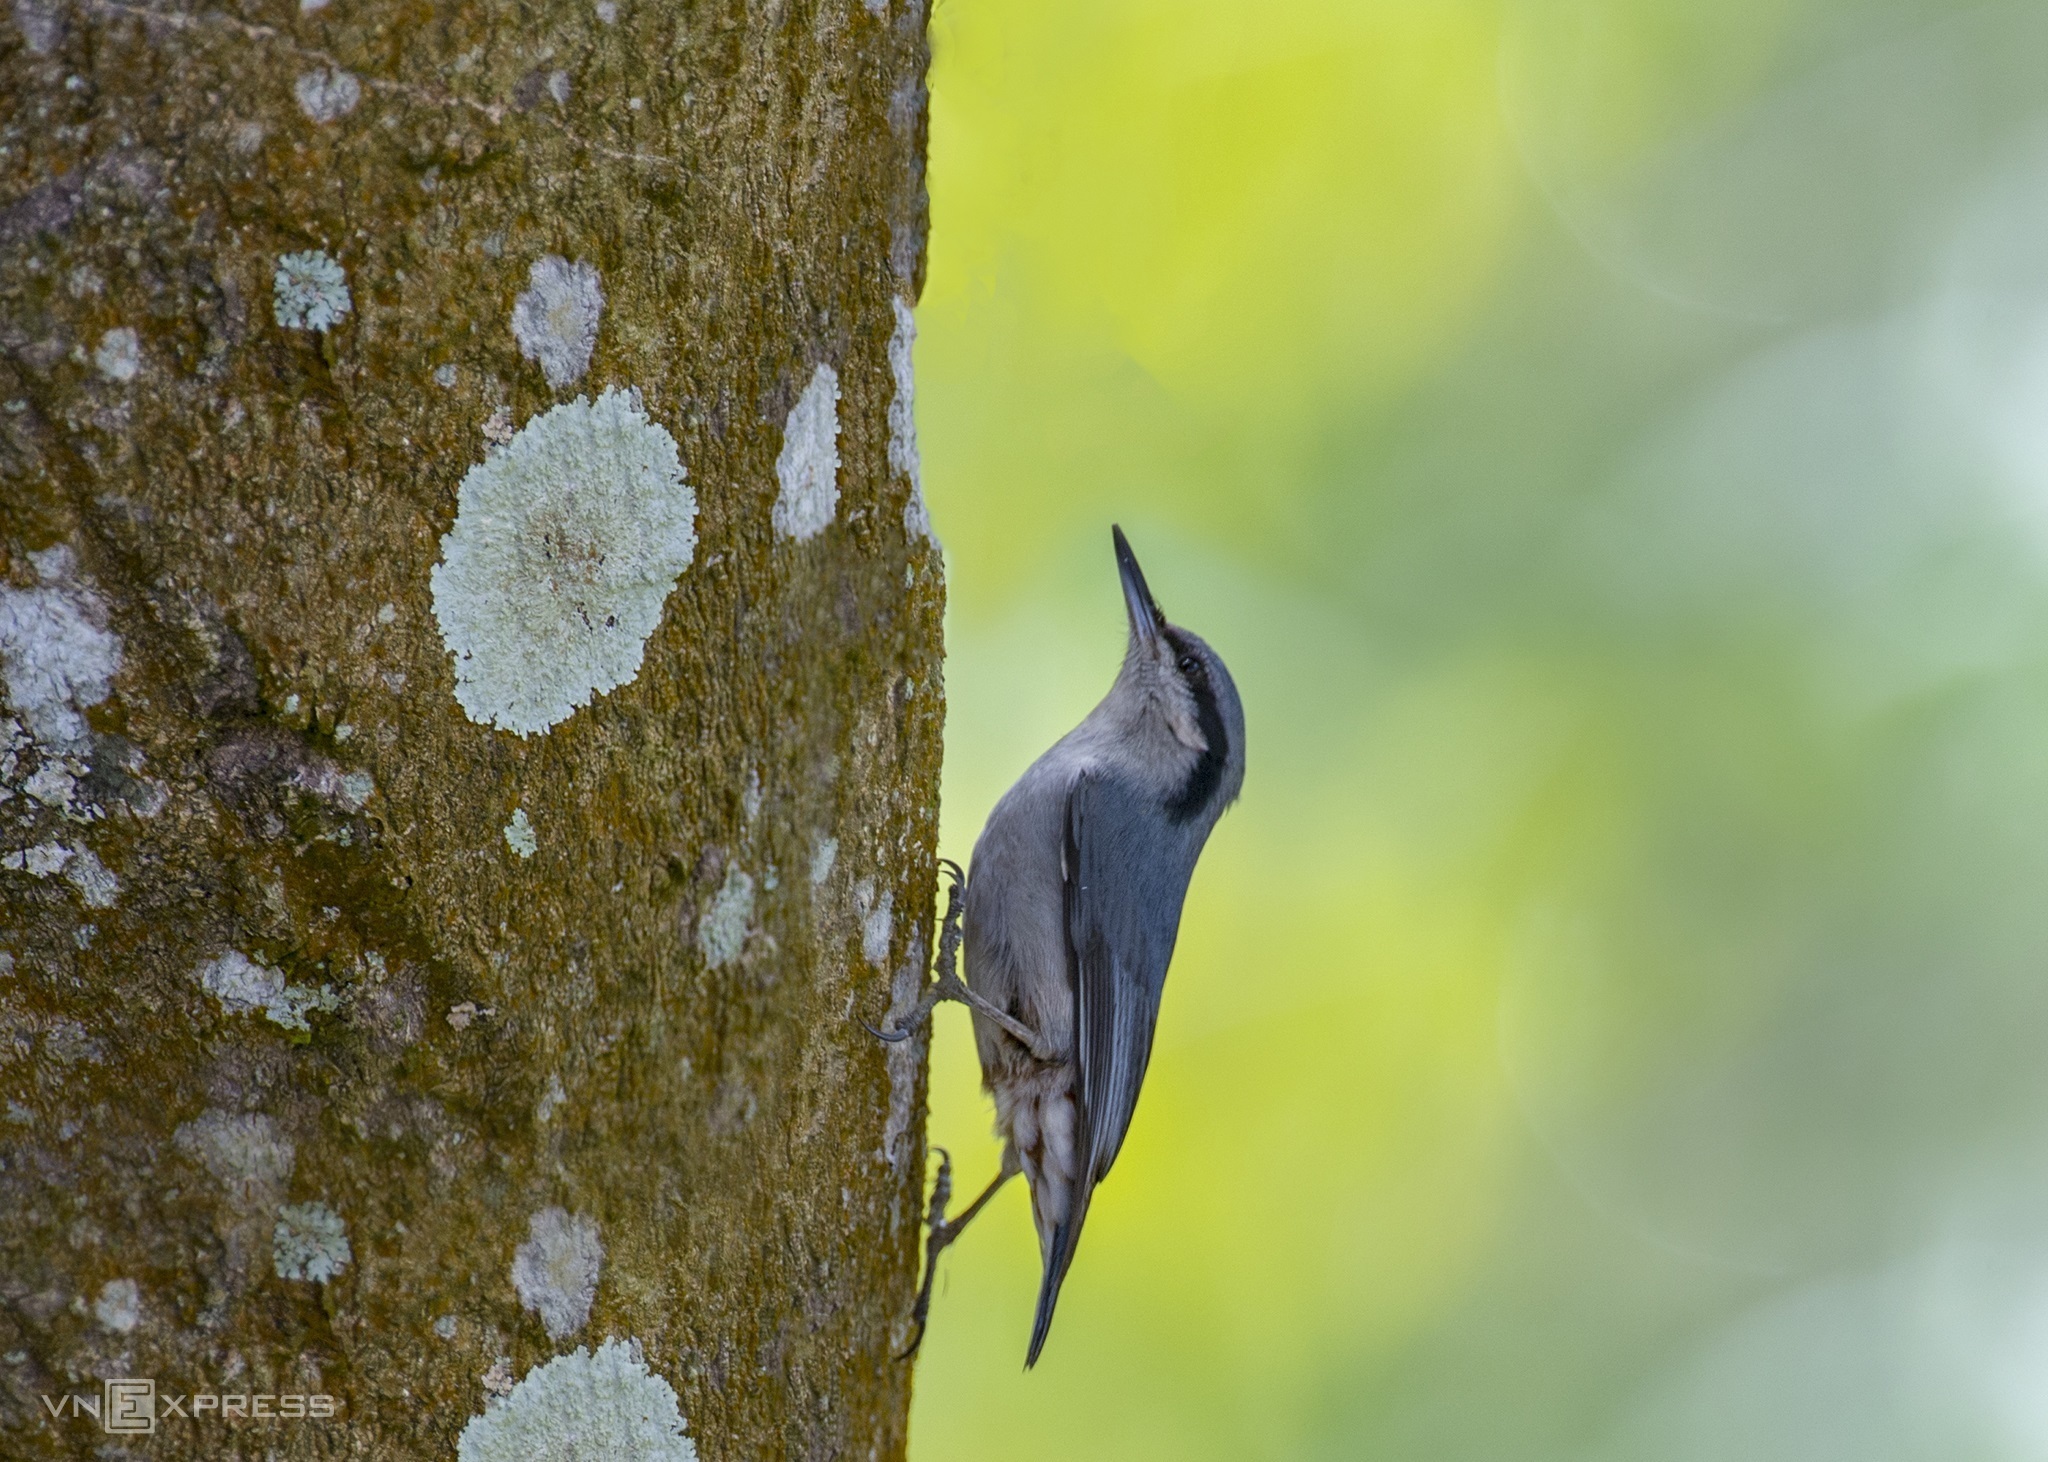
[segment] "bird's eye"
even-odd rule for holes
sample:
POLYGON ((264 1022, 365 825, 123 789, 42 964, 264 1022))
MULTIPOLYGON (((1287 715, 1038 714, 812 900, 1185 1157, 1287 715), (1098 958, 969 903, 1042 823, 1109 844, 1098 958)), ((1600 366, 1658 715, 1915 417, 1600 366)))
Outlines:
POLYGON ((1182 655, 1178 661, 1178 668, 1185 676, 1194 676, 1200 673, 1201 667, 1199 660, 1191 655, 1182 655))

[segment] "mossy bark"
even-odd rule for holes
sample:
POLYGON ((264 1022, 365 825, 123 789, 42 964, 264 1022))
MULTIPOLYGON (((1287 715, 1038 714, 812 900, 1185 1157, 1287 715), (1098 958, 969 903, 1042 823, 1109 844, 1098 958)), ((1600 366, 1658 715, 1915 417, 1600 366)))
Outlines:
POLYGON ((910 1376, 896 1361, 915 1275, 923 1155, 921 1050, 886 1051, 859 1027, 915 992, 930 934, 943 693, 939 554, 904 524, 911 483, 888 465, 893 299, 914 298, 922 263, 925 29, 919 0, 672 4, 643 0, 228 0, 16 0, 0 35, 0 590, 71 605, 120 655, 105 695, 59 684, 86 729, 69 740, 13 708, 0 825, 0 1206, 0 1452, 11 1458, 98 1456, 104 1424, 48 1407, 112 1377, 155 1378, 160 1394, 333 1394, 334 1419, 161 1419, 138 1456, 444 1458, 488 1400, 552 1356, 614 1336, 638 1341, 707 1459, 901 1456, 910 1376), (677 442, 698 502, 698 545, 632 680, 531 738, 473 723, 459 708, 428 585, 464 474, 504 432, 567 398, 627 386, 677 442), (771 528, 784 416, 821 361, 841 379, 839 510, 823 535, 795 544, 771 528), (597 266, 606 302, 589 371, 558 393, 512 337, 512 303, 545 253, 597 266), (594 1224, 603 1252, 588 1318, 554 1335, 513 1283, 514 1256, 547 1209, 594 1224), (281 327, 272 294, 279 257, 319 249, 344 266, 353 308, 325 332, 281 327), (318 1203, 345 1224, 349 1260, 326 1278, 293 1278, 279 1214, 318 1203), (207 987, 231 954, 299 991, 267 1014, 207 987), (708 956, 700 924, 724 891, 752 882, 739 924, 732 958, 708 956), (517 810, 534 833, 528 858, 504 834, 517 810))

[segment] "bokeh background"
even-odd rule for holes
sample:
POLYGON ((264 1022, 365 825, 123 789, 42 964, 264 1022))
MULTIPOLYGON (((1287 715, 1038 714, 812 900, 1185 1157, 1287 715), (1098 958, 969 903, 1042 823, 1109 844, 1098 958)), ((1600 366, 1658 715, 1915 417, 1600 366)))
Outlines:
MULTIPOLYGON (((916 1460, 1304 1458, 1870 1462, 2048 1457, 2048 5, 1860 0, 938 0, 933 17, 931 261, 917 357, 926 490, 951 563, 945 850, 962 861, 1000 790, 1107 688, 1125 633, 1106 525, 1124 523, 1169 614, 1207 636, 1233 667, 1249 713, 1250 777, 1195 877, 1148 1085, 1125 1153, 1097 1201, 1044 1361, 1021 1372, 1039 1266, 1020 1186, 950 1253, 916 1384, 916 1460)), ((971 1195, 998 1161, 962 1011, 940 1012, 931 1125, 971 1195)))

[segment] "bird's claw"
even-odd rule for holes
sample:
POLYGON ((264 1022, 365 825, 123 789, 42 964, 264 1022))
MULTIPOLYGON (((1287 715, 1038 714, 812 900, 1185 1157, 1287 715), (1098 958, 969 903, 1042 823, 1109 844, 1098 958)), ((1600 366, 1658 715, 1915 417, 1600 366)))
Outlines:
POLYGON ((953 1194, 950 1155, 945 1148, 934 1147, 941 1160, 927 1212, 926 1223, 928 1232, 923 1278, 912 1312, 914 1334, 907 1348, 894 1359, 905 1362, 916 1355, 925 1334, 940 1255, 965 1229, 1009 1179, 1021 1171, 1013 1148, 1006 1147, 1002 1165, 995 1179, 964 1211, 949 1221, 945 1216, 953 1194))
POLYGON ((950 859, 937 859, 938 866, 949 873, 951 881, 936 962, 938 978, 925 985, 917 1005, 897 1028, 884 1031, 862 1019, 858 1022, 872 1035, 883 1042, 893 1044, 906 1040, 930 1019, 933 1008, 942 1000, 954 1000, 976 1006, 977 1000, 955 973, 954 962, 960 937, 960 920, 966 874, 959 864, 950 859))

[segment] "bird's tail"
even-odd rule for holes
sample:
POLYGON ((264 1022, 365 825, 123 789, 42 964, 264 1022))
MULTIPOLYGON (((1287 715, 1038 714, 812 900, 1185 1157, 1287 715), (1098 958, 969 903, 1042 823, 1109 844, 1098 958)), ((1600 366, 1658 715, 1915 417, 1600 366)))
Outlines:
POLYGON ((1045 1253, 1043 1274, 1025 1366, 1027 1370, 1034 1366, 1048 1336, 1061 1288, 1074 1255, 1091 1193, 1084 1188, 1066 1219, 1057 1224, 1045 1253))

